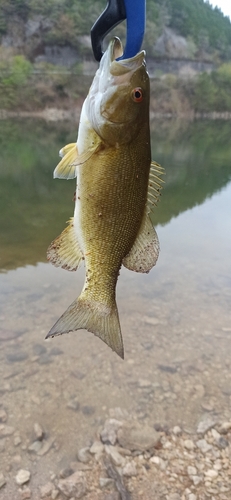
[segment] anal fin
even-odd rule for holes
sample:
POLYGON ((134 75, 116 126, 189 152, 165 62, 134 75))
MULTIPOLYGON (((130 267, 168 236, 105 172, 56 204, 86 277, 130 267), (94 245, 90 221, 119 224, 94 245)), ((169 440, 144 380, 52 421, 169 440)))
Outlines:
POLYGON ((49 246, 47 252, 47 258, 53 265, 57 267, 61 267, 70 271, 75 271, 79 266, 83 258, 83 255, 78 242, 77 237, 75 233, 73 222, 73 218, 71 218, 67 226, 64 230, 49 246))
POLYGON ((131 270, 138 272, 144 273, 148 273, 156 263, 159 253, 159 242, 157 234, 155 230, 149 217, 149 211, 147 207, 146 208, 138 234, 134 243, 129 253, 125 257, 122 262, 125 267, 131 270))

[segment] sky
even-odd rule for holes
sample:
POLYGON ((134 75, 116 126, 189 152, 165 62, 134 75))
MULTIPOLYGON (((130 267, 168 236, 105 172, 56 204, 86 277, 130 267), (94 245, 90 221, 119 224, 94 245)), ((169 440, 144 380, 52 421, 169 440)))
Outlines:
POLYGON ((231 0, 209 0, 209 3, 214 7, 216 6, 220 8, 224 15, 229 16, 231 20, 231 0))

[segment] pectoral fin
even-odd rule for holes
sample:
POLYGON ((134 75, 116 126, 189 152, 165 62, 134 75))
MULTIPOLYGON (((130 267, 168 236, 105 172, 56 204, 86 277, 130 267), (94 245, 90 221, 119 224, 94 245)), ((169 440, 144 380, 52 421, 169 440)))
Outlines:
POLYGON ((52 242, 48 248, 47 253, 47 258, 53 265, 57 267, 61 267, 70 271, 75 271, 79 266, 83 258, 83 255, 78 242, 75 232, 73 223, 73 219, 72 217, 68 223, 68 227, 52 242))
POLYGON ((129 269, 137 272, 148 273, 155 264, 158 258, 159 252, 159 242, 157 234, 153 226, 148 214, 148 208, 146 208, 141 225, 140 229, 134 244, 129 253, 125 257, 122 262, 125 267, 129 269))
POLYGON ((56 167, 54 171, 53 177, 61 179, 72 179, 77 177, 76 167, 83 164, 90 159, 92 155, 96 153, 102 149, 102 143, 101 141, 86 149, 83 153, 79 154, 76 144, 70 144, 66 146, 60 150, 60 155, 64 155, 62 159, 56 167))
POLYGON ((54 171, 53 176, 54 178, 65 179, 72 179, 76 177, 76 166, 72 164, 76 159, 78 157, 78 153, 76 145, 76 143, 72 143, 74 144, 69 144, 60 150, 59 154, 62 156, 62 160, 59 162, 54 171))

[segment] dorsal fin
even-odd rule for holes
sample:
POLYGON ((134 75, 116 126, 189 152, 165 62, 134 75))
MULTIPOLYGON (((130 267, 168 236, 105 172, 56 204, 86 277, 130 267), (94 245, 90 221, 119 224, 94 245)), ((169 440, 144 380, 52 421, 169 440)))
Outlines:
POLYGON ((49 246, 47 252, 47 258, 53 265, 57 267, 61 267, 70 271, 76 271, 80 264, 83 259, 83 254, 79 246, 76 234, 74 229, 73 218, 68 221, 68 226, 64 230, 49 246))
POLYGON ((165 174, 163 166, 162 168, 158 163, 154 162, 151 162, 149 177, 148 193, 147 198, 147 204, 150 210, 153 210, 153 206, 155 206, 159 200, 161 193, 162 185, 164 182, 161 176, 165 174))

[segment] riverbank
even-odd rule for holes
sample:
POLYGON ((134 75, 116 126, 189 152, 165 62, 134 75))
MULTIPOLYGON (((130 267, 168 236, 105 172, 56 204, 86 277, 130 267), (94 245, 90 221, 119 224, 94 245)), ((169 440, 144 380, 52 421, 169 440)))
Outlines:
MULTIPOLYGON (((65 121, 69 121, 78 122, 80 115, 81 110, 81 106, 77 106, 77 107, 73 109, 46 108, 42 110, 32 111, 14 111, 10 110, 0 109, 0 120, 10 119, 15 118, 30 118, 41 119, 50 122, 65 121)), ((231 120, 231 112, 218 112, 214 111, 209 113, 200 113, 191 111, 187 113, 177 112, 174 113, 170 112, 157 112, 150 110, 150 120, 159 119, 180 119, 189 121, 200 120, 231 120)))

